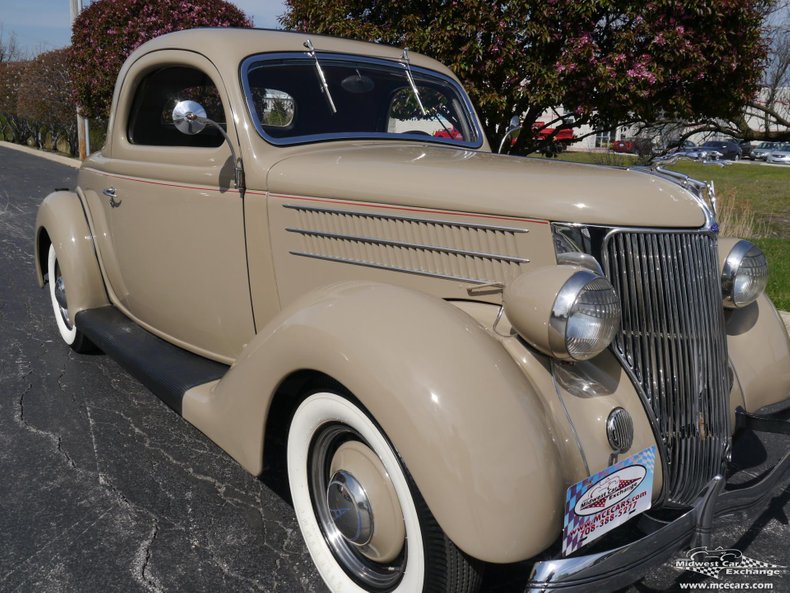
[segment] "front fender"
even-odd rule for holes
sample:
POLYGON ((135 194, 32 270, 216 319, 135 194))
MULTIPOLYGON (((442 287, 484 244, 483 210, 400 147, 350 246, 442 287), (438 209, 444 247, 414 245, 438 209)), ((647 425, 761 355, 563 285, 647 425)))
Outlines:
POLYGON ((790 397, 790 339, 780 316, 768 297, 763 294, 752 304, 742 309, 729 310, 725 311, 728 350, 731 363, 741 391, 745 409, 754 412, 762 408, 782 401, 790 397))
POLYGON ((35 262, 37 279, 40 287, 44 286, 49 244, 54 245, 58 257, 58 261, 66 282, 66 294, 72 324, 77 313, 83 310, 108 305, 109 303, 100 271, 93 240, 80 199, 73 191, 57 191, 48 195, 43 201, 38 210, 35 229, 35 262))
POLYGON ((530 557, 547 547, 560 534, 564 499, 562 479, 550 421, 536 393, 505 349, 468 315, 440 299, 394 285, 356 282, 328 286, 304 297, 284 311, 257 335, 213 391, 191 390, 184 398, 183 415, 254 473, 260 473, 265 418, 280 381, 298 370, 311 369, 329 375, 350 390, 375 418, 396 448, 441 527, 461 550, 478 559, 495 562, 512 562, 530 557))

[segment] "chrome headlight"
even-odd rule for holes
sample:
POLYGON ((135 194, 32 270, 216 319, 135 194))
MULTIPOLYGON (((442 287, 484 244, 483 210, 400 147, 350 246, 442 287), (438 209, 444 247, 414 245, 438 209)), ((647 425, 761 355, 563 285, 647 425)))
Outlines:
POLYGON ((584 270, 574 274, 562 288, 555 299, 550 321, 550 338, 555 355, 561 358, 565 355, 575 360, 586 360, 595 356, 610 345, 619 327, 621 311, 619 299, 610 283, 604 278, 584 270))
POLYGON ((754 302, 764 291, 767 285, 768 273, 767 261, 764 254, 759 248, 748 241, 739 240, 732 247, 723 262, 721 279, 722 283, 723 305, 728 308, 742 308, 754 302))
POLYGON ((618 297, 608 280, 586 269, 574 266, 550 266, 537 269, 522 275, 506 287, 504 295, 505 313, 515 329, 526 341, 545 353, 560 359, 585 360, 592 358, 608 347, 619 329, 620 317, 620 305, 618 297))

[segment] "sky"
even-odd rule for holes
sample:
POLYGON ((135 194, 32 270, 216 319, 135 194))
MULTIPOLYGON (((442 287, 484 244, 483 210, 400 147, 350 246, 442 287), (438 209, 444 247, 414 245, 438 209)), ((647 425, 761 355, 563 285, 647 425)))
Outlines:
MULTIPOLYGON (((0 23, 3 38, 7 40, 13 32, 16 36, 18 46, 27 54, 36 54, 41 52, 64 47, 70 44, 70 0, 0 0, 0 23)), ((230 0, 248 16, 252 18, 255 26, 265 28, 278 28, 277 16, 284 12, 283 0, 230 0)), ((83 0, 84 4, 88 5, 88 0, 83 0)))

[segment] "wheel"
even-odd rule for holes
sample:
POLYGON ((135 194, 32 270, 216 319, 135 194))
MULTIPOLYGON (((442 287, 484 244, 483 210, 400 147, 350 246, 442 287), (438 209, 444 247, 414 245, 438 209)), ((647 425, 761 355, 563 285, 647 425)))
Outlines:
POLYGON ((50 296, 56 323, 62 339, 74 350, 81 353, 94 351, 95 348, 85 335, 69 320, 68 307, 66 298, 65 283, 58 261, 54 245, 50 245, 48 255, 48 280, 50 296))
POLYGON ((473 593, 479 589, 481 578, 480 563, 468 558, 444 535, 386 437, 364 411, 348 398, 332 392, 318 392, 306 398, 295 412, 289 431, 287 446, 288 477, 296 516, 308 549, 320 574, 333 593, 433 593, 473 593))

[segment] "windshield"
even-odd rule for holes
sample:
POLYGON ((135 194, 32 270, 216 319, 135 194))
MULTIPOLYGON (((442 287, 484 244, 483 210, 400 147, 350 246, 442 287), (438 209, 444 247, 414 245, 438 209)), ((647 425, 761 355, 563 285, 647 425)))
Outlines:
POLYGON ((242 80, 249 109, 259 133, 272 144, 289 144, 333 139, 380 138, 429 141, 476 148, 482 144, 482 138, 466 94, 455 81, 436 72, 411 65, 414 88, 403 63, 398 61, 316 53, 326 84, 318 76, 315 58, 305 53, 255 55, 242 63, 242 80))

